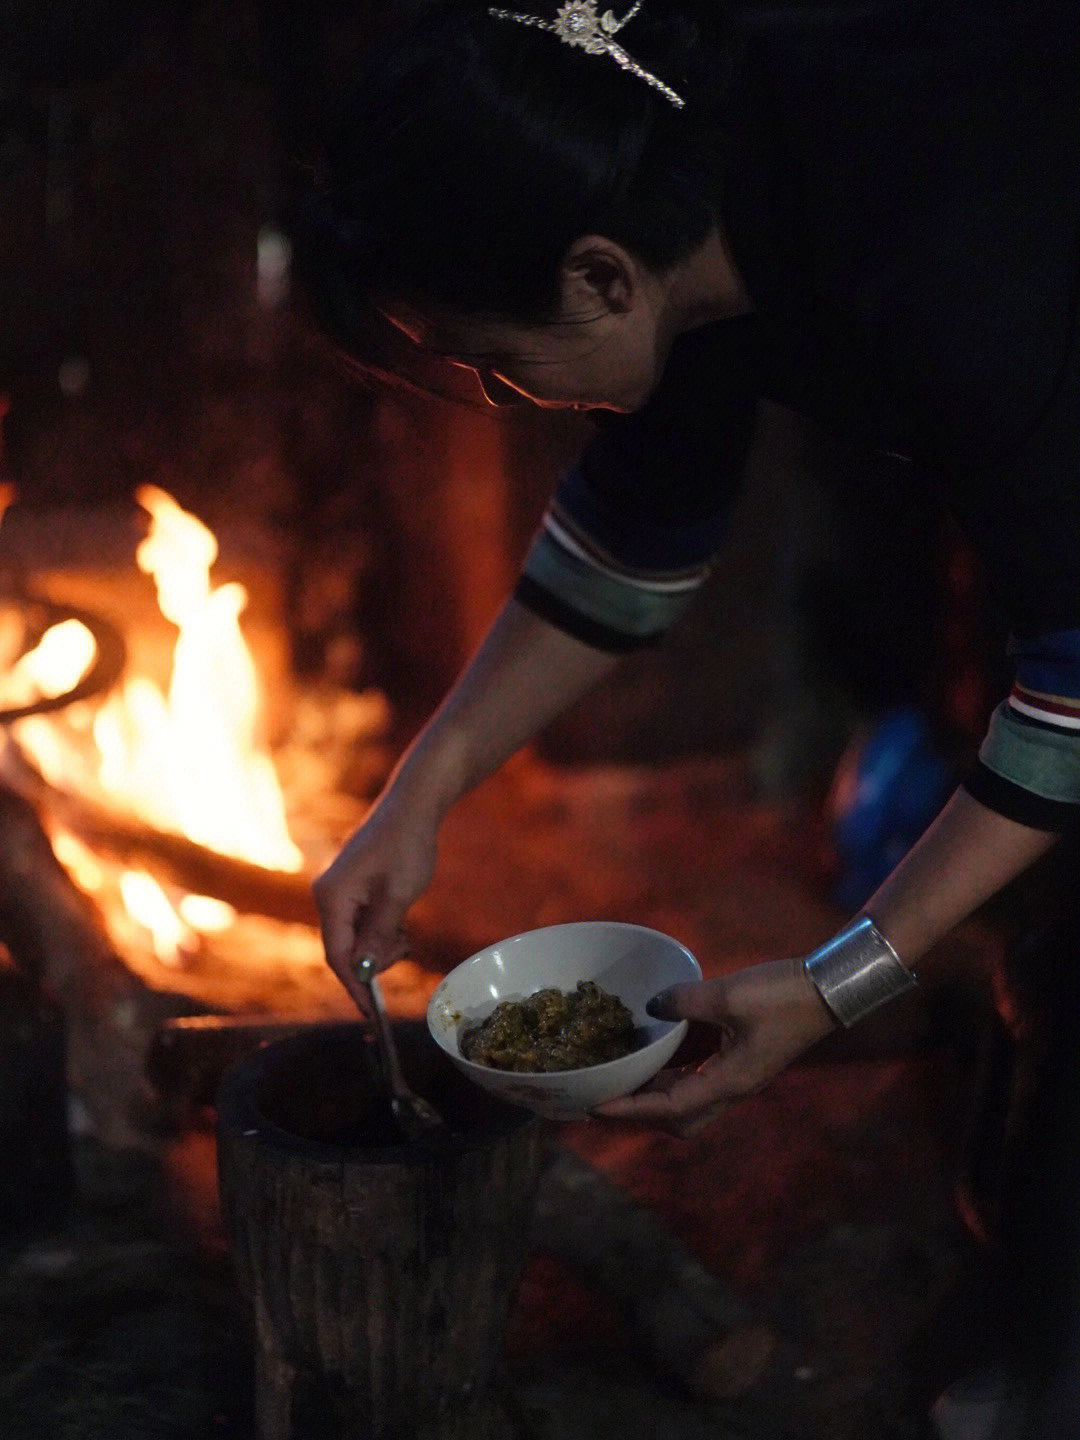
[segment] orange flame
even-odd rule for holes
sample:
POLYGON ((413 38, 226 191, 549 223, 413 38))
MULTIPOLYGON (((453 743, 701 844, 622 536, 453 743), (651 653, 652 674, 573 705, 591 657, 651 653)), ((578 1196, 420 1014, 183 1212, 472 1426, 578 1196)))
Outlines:
POLYGON ((164 965, 179 965, 185 947, 191 946, 194 936, 178 915, 159 883, 145 871, 128 870, 120 878, 120 892, 129 915, 150 933, 156 958, 164 965))
MULTIPOLYGON (((27 717, 12 728, 49 783, 91 793, 163 830, 172 831, 217 852, 277 870, 300 871, 305 860, 289 835, 283 793, 269 751, 260 739, 261 692, 255 666, 238 622, 248 600, 241 584, 210 585, 209 571, 217 556, 217 541, 210 530, 158 487, 143 486, 135 497, 152 518, 148 535, 135 552, 138 566, 154 578, 160 610, 178 629, 166 694, 147 676, 130 675, 92 716, 87 707, 71 707, 62 726, 43 716, 27 717)), ((230 907, 204 896, 170 897, 149 874, 129 870, 118 881, 127 915, 151 937, 154 953, 162 964, 179 964, 201 935, 224 930, 236 917, 230 907)), ((86 671, 96 653, 93 636, 76 620, 50 627, 34 651, 21 657, 5 678, 5 702, 12 705, 67 692, 86 671)), ((91 854, 62 831, 53 837, 58 857, 89 890, 103 884, 91 854)))
POLYGON ((45 632, 35 649, 20 656, 10 668, 4 678, 4 703, 12 707, 30 704, 39 699, 60 696, 71 690, 86 673, 95 658, 97 647, 93 635, 79 620, 70 619, 53 625, 45 632))
POLYGON ((161 612, 179 628, 167 697, 146 677, 133 677, 95 716, 94 735, 101 756, 100 783, 108 795, 164 829, 173 829, 208 848, 273 869, 299 871, 304 857, 289 836, 283 796, 270 754, 259 740, 260 689, 254 664, 238 622, 248 599, 242 585, 231 583, 212 589, 208 573, 218 551, 214 535, 161 489, 144 485, 135 496, 152 517, 151 529, 135 555, 140 568, 154 577, 161 612))

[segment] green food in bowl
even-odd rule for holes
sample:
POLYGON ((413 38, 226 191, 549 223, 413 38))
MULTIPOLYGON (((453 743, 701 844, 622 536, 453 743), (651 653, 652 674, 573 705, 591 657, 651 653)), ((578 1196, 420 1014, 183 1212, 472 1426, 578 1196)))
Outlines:
POLYGON ((630 1054, 638 1042, 632 1013, 617 996, 609 994, 593 981, 583 980, 569 994, 554 987, 543 988, 522 1000, 503 1000, 486 1020, 463 1029, 459 1039, 460 1053, 471 1062, 506 1071, 534 1073, 565 1071, 603 1063, 630 1054))

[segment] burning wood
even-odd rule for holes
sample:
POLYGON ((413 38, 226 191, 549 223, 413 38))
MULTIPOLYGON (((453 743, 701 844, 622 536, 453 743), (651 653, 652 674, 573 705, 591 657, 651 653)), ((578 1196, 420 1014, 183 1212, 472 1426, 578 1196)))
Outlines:
MULTIPOLYGON (((134 920, 150 932, 154 953, 165 963, 175 963, 185 945, 219 928, 224 907, 219 903, 205 926, 206 896, 240 914, 263 915, 286 925, 316 926, 310 879, 362 813, 361 801, 328 790, 341 779, 330 768, 369 743, 379 750, 389 719, 385 701, 373 692, 332 707, 346 733, 336 742, 309 719, 314 705, 297 703, 298 716, 308 716, 312 758, 305 766, 301 740, 293 742, 286 752, 300 783, 316 781, 323 810, 345 824, 334 834, 317 835, 308 859, 289 833, 283 788, 266 745, 259 674, 238 623, 247 595, 238 583, 212 586, 208 577, 218 549, 214 535, 163 491, 146 485, 135 496, 150 516, 149 532, 136 551, 137 565, 154 579, 161 614, 178 629, 165 690, 144 674, 131 674, 93 711, 80 707, 56 719, 30 714, 12 726, 1 769, 7 784, 40 812, 66 865, 70 853, 93 857, 93 863, 71 869, 77 883, 102 895, 85 877, 104 863, 127 870, 112 887, 134 920)), ((60 634, 54 626, 34 652, 20 657, 21 685, 47 697, 68 691, 88 666, 100 681, 103 664, 115 679, 117 646, 107 644, 90 663, 83 643, 98 633, 60 634)))
POLYGON ((308 875, 278 871, 208 849, 182 835, 158 829, 135 816, 50 785, 19 752, 9 748, 4 768, 10 788, 76 836, 92 850, 125 866, 145 865, 158 876, 197 895, 220 898, 239 911, 252 912, 285 922, 315 924, 317 919, 308 875))
POLYGON ((125 663, 125 647, 119 633, 102 618, 74 608, 58 606, 39 596, 22 593, 0 599, 0 722, 8 726, 21 719, 63 709, 76 702, 107 691, 119 678, 125 663), (27 637, 36 634, 40 642, 29 648, 27 637))
POLYGON ((69 1079, 74 1091, 83 1099, 102 1138, 114 1144, 143 1144, 155 1126, 156 1096, 142 1070, 149 1039, 164 1020, 196 1009, 189 997, 150 989, 135 977, 107 940, 99 915, 57 861, 32 805, 0 788, 0 936, 24 972, 47 983, 61 1003, 66 1017, 69 1079))
MULTIPOLYGON (((213 587, 208 576, 218 548, 212 533, 164 492, 145 485, 136 497, 152 517, 149 532, 135 553, 138 566, 154 578, 161 614, 178 628, 166 694, 146 675, 129 675, 92 717, 89 737, 64 735, 35 718, 19 726, 16 737, 49 782, 135 816, 157 829, 178 833, 206 848, 274 870, 299 873, 304 856, 289 836, 282 791, 261 734, 262 699, 254 662, 238 624, 247 593, 236 583, 213 587)), ((42 670, 69 662, 54 644, 47 655, 38 647, 36 675, 44 689, 50 682, 42 670)))
MULTIPOLYGON (((260 676, 239 625, 246 594, 238 584, 210 585, 217 539, 162 491, 146 486, 136 497, 150 516, 149 531, 134 552, 139 566, 154 579, 161 614, 177 631, 171 651, 153 619, 132 622, 124 637, 132 662, 121 677, 126 645, 109 623, 48 600, 0 611, 0 667, 8 672, 0 697, 7 729, 0 760, 0 931, 25 969, 48 979, 70 1017, 71 1079, 102 1137, 120 1143, 155 1143, 155 1131, 192 1101, 154 1083, 154 1040, 164 1021, 213 1010, 243 1028, 245 1012, 262 1012, 268 1026, 354 1014, 353 1005, 323 961, 309 879, 361 816, 365 803, 342 779, 364 772, 375 786, 389 765, 389 710, 382 695, 311 687, 288 697, 289 740, 277 750, 281 780, 266 744, 260 676), (303 837, 299 844, 286 827, 285 784, 303 837), (90 691, 120 681, 104 699, 90 691)), ((396 1015, 420 1013, 438 976, 405 961, 387 983, 387 1000, 396 1015)), ((191 1079, 214 1064, 205 1032, 178 1057, 155 1055, 191 1079)))

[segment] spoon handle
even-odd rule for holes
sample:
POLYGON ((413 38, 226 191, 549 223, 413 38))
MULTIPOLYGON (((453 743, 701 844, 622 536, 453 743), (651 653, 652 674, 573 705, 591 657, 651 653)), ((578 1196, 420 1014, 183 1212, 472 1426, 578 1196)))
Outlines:
POLYGON ((396 1045, 377 979, 373 977, 369 985, 378 1034, 386 1061, 392 1090, 397 1095, 408 1093, 409 1089, 402 1072, 396 1045))

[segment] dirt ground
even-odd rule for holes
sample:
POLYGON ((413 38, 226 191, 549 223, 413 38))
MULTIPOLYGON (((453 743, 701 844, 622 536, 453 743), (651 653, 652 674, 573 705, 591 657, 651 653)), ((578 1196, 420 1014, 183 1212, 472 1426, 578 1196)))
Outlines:
MULTIPOLYGON (((617 1308, 551 1255, 537 1251, 526 1267, 507 1333, 507 1367, 518 1418, 531 1440, 614 1440, 638 1433, 707 1440, 752 1436, 778 1440, 889 1440, 928 1436, 927 1408, 940 1387, 975 1361, 993 1337, 993 1259, 962 1224, 956 1204, 995 934, 974 921, 950 939, 917 997, 852 1039, 829 1045, 690 1143, 586 1121, 552 1128, 552 1137, 592 1163, 643 1206, 780 1338, 769 1369, 747 1395, 721 1405, 695 1399, 654 1364, 617 1308)), ((216 1208, 213 1113, 203 1111, 156 1155, 112 1151, 88 1135, 74 1139, 74 1191, 0 1247, 0 1431, 6 1440, 144 1440, 223 1436, 253 1440, 250 1329, 233 1278, 216 1208)), ((476 940, 562 919, 610 916, 663 927, 691 946, 708 975, 759 958, 802 952, 837 927, 828 849, 814 821, 755 800, 742 757, 642 769, 555 770, 526 760, 475 793, 448 822, 435 885, 422 910, 424 933, 444 935, 444 957, 476 940)), ((708 1036, 692 1033, 683 1059, 702 1053, 708 1036)))

